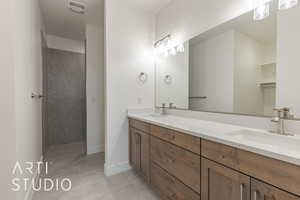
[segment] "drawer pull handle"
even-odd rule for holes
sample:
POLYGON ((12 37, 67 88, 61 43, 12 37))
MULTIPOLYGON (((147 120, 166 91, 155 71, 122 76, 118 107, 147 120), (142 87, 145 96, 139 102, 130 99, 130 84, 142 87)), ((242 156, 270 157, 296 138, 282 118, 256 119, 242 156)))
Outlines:
POLYGON ((254 194, 254 200, 257 200, 258 192, 259 191, 255 191, 254 194))
POLYGON ((240 187, 240 200, 243 200, 244 188, 244 184, 241 184, 240 187))
POLYGON ((167 135, 170 140, 175 140, 176 136, 174 134, 168 133, 167 135))

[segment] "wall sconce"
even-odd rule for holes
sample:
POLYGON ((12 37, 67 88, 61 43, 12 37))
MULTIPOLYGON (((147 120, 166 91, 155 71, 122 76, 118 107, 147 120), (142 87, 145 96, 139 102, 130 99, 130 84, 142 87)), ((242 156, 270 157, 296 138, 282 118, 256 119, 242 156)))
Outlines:
POLYGON ((184 46, 185 45, 181 44, 177 46, 177 52, 179 52, 183 53, 185 50, 184 46))

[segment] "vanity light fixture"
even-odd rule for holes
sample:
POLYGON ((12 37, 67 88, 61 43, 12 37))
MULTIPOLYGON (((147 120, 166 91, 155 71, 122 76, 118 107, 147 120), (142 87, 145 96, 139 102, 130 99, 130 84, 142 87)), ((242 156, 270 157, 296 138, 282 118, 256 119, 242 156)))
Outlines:
POLYGON ((183 53, 185 50, 184 46, 185 45, 181 44, 177 46, 177 52, 183 53))
POLYGON ((175 43, 172 39, 170 34, 161 39, 156 42, 155 41, 154 47, 157 55, 162 54, 166 57, 168 57, 170 55, 177 55, 175 54, 184 52, 184 46, 183 44, 175 45, 175 43))
POLYGON ((253 19, 256 21, 265 19, 267 17, 270 15, 270 8, 271 0, 255 0, 255 4, 254 15, 253 19))
MULTIPOLYGON (((257 21, 258 20, 262 20, 269 16, 270 14, 270 10, 271 2, 274 0, 254 0, 254 15, 253 19, 257 21)), ((295 6, 298 4, 298 0, 279 0, 278 3, 278 9, 281 10, 286 10, 295 6)))
POLYGON ((169 51, 167 50, 164 51, 164 56, 167 57, 169 56, 169 51))
POLYGON ((177 54, 177 48, 175 47, 172 48, 168 51, 170 51, 170 55, 174 55, 173 56, 177 54))
POLYGON ((297 5, 298 4, 298 0, 279 0, 279 2, 278 9, 281 10, 285 10, 293 7, 297 5))
POLYGON ((171 35, 169 33, 168 35, 164 37, 156 42, 155 41, 154 48, 158 50, 162 50, 166 49, 169 44, 169 43, 171 39, 171 35))

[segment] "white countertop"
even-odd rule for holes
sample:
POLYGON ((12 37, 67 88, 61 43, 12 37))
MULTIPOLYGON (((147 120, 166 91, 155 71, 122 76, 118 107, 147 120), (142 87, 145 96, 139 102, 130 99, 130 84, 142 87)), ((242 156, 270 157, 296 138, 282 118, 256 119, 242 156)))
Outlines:
POLYGON ((152 114, 148 112, 132 112, 128 111, 128 117, 146 122, 152 124, 171 129, 188 134, 212 141, 238 148, 244 150, 280 160, 293 164, 300 165, 300 138, 295 136, 283 136, 274 134, 264 130, 253 129, 244 127, 221 123, 190 118, 181 117, 172 115, 164 115, 152 114))

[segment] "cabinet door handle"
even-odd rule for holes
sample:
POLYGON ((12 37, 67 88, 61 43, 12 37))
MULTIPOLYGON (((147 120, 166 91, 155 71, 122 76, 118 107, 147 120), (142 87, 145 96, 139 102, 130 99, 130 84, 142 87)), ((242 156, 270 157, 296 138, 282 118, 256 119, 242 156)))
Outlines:
POLYGON ((139 141, 139 135, 136 131, 135 136, 136 140, 136 144, 137 144, 141 143, 139 141))
POLYGON ((240 184, 240 200, 243 200, 244 188, 244 184, 240 184))
POLYGON ((258 192, 259 191, 255 191, 254 194, 254 200, 257 200, 258 192))

